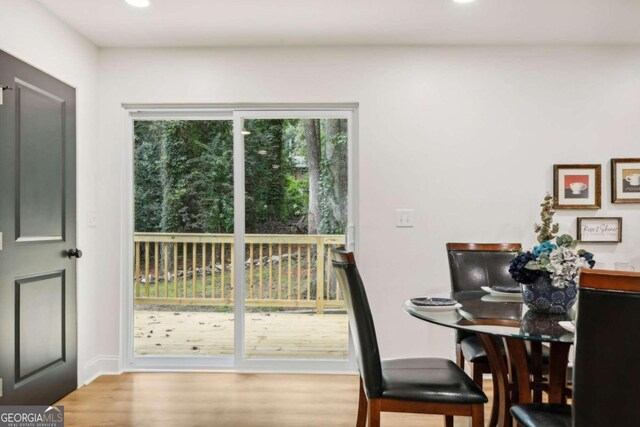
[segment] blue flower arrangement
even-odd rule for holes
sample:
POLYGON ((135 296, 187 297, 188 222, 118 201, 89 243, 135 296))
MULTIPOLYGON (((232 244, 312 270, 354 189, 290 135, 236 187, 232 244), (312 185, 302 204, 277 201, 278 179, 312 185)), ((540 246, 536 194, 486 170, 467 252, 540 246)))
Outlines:
POLYGON ((546 195, 541 211, 542 225, 535 224, 534 229, 539 233, 538 238, 539 244, 530 251, 519 253, 510 263, 509 271, 513 279, 519 283, 526 285, 532 284, 541 277, 546 277, 550 279, 552 285, 557 288, 564 288, 569 285, 576 285, 580 269, 585 267, 593 268, 595 262, 593 254, 582 249, 576 249, 577 243, 570 235, 564 234, 555 238, 554 234, 559 230, 558 224, 552 224, 553 216, 555 212, 552 196, 546 195))

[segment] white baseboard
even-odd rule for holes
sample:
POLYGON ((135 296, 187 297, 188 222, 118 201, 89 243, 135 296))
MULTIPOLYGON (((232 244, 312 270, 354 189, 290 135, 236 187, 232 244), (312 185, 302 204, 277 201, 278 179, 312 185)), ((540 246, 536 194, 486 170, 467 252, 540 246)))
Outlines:
POLYGON ((120 359, 118 356, 106 355, 98 355, 84 364, 84 371, 80 384, 87 385, 92 382, 98 377, 102 375, 118 375, 122 373, 120 369, 120 359))

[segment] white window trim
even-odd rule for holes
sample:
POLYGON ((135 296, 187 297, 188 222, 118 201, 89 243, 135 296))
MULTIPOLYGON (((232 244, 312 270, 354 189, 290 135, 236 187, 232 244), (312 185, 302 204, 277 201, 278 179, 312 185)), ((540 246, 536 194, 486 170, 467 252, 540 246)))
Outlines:
MULTIPOLYGON (((247 359, 243 358, 244 346, 244 313, 242 304, 235 304, 234 341, 234 355, 230 357, 178 356, 134 356, 133 349, 133 285, 130 273, 133 269, 134 198, 133 163, 133 120, 165 120, 173 118, 187 120, 234 120, 234 227, 236 259, 243 259, 244 224, 244 137, 241 133, 241 120, 248 118, 344 118, 348 120, 349 142, 348 152, 349 172, 349 201, 350 205, 347 232, 347 244, 351 250, 358 251, 358 237, 354 224, 358 223, 358 198, 356 193, 358 172, 358 104, 343 104, 123 104, 124 139, 123 160, 123 170, 121 174, 122 203, 121 222, 122 242, 120 266, 121 270, 120 357, 120 370, 125 371, 203 371, 314 373, 352 373, 357 369, 352 339, 349 335, 349 360, 313 359, 247 359)), ((243 283, 244 277, 243 263, 235 263, 235 283, 243 283)), ((236 301, 244 301, 244 286, 236 286, 236 301)))

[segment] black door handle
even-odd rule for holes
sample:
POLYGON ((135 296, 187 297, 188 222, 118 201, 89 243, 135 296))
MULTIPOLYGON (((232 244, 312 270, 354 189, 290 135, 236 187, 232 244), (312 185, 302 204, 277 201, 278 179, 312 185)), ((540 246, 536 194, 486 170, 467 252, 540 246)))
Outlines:
POLYGON ((81 258, 82 256, 82 251, 76 248, 77 249, 70 249, 67 251, 67 255, 70 259, 74 257, 77 258, 81 258))

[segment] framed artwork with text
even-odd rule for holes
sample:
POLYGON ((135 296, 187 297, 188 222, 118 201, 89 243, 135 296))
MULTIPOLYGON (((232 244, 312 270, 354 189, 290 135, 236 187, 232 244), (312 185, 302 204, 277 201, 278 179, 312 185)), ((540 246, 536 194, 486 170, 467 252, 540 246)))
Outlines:
POLYGON ((599 209, 601 206, 601 165, 591 164, 571 164, 567 165, 554 165, 554 196, 556 209, 599 209))
POLYGON ((640 203, 640 158, 627 158, 623 159, 611 159, 612 189, 612 203, 640 203))
POLYGON ((618 243, 622 242, 622 217, 577 217, 577 239, 584 243, 618 243))

